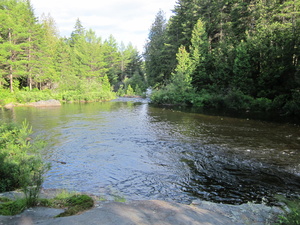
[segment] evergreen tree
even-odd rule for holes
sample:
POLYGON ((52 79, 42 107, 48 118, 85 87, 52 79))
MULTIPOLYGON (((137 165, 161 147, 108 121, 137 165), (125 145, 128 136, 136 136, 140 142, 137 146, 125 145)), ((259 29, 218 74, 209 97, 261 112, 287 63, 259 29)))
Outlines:
POLYGON ((201 19, 199 19, 196 24, 194 28, 192 33, 191 44, 190 48, 191 56, 195 68, 191 76, 192 76, 192 80, 193 86, 199 90, 203 88, 207 88, 208 85, 211 85, 211 77, 209 67, 211 63, 210 60, 210 54, 209 50, 210 48, 206 31, 205 30, 205 26, 201 19))
POLYGON ((232 87, 236 89, 239 89, 243 94, 250 95, 254 96, 254 79, 252 76, 252 71, 251 66, 250 55, 248 52, 248 47, 244 41, 241 41, 240 45, 237 46, 235 50, 236 53, 235 56, 233 68, 233 73, 234 75, 232 81, 232 87))
POLYGON ((87 49, 86 48, 85 52, 87 56, 87 61, 89 69, 88 74, 88 78, 92 78, 103 77, 105 76, 108 70, 106 67, 106 63, 104 60, 104 54, 102 48, 102 43, 101 38, 98 38, 93 30, 89 29, 85 35, 85 40, 87 41, 86 45, 87 49))
POLYGON ((38 30, 38 35, 37 40, 38 46, 36 46, 37 52, 35 62, 33 65, 34 77, 33 75, 34 80, 34 84, 40 89, 47 88, 52 89, 50 88, 57 86, 53 84, 58 82, 60 78, 58 70, 59 70, 55 62, 58 49, 57 50, 59 39, 59 35, 55 23, 54 19, 49 15, 48 16, 42 15, 40 23, 40 26, 38 30))
POLYGON ((108 71, 107 73, 110 83, 113 85, 117 84, 119 80, 119 78, 122 73, 122 64, 121 55, 119 51, 118 50, 118 45, 116 40, 111 34, 110 37, 106 40, 104 41, 103 46, 104 60, 106 63, 106 67, 108 71))
POLYGON ((79 77, 81 79, 88 77, 88 71, 89 71, 87 54, 86 53, 87 47, 87 43, 85 39, 85 29, 81 23, 79 19, 78 18, 74 27, 74 31, 72 32, 70 40, 71 54, 72 63, 74 68, 75 75, 79 77))
POLYGON ((178 62, 175 71, 172 75, 171 81, 172 83, 176 88, 178 92, 178 93, 183 94, 188 91, 189 91, 193 88, 192 87, 191 83, 192 79, 191 75, 194 73, 195 67, 195 62, 191 59, 190 55, 186 50, 184 46, 181 46, 178 51, 177 55, 177 60, 178 62))
POLYGON ((0 30, 1 41, 0 50, 1 55, 0 60, 3 70, 2 75, 9 80, 9 86, 12 93, 14 90, 14 78, 17 77, 24 76, 26 72, 24 68, 24 64, 26 63, 28 57, 25 50, 29 46, 27 42, 29 35, 26 17, 28 16, 29 11, 26 2, 14 0, 4 0, 1 2, 0 13, 0 19, 1 23, 0 30))
POLYGON ((164 83, 169 79, 170 75, 166 70, 167 64, 165 48, 166 38, 166 20, 164 12, 161 9, 157 14, 154 22, 151 27, 148 38, 148 41, 145 47, 144 57, 145 59, 145 65, 146 73, 148 81, 151 86, 160 85, 164 83))

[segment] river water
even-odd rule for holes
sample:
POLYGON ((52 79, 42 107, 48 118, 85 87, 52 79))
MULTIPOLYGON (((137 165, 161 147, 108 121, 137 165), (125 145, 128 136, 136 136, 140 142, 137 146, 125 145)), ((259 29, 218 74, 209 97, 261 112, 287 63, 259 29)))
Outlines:
POLYGON ((201 199, 218 202, 238 204, 250 201, 259 202, 263 201, 272 202, 274 195, 280 193, 288 196, 299 195, 300 191, 300 131, 299 126, 285 123, 273 123, 256 120, 242 119, 219 116, 213 116, 171 109, 154 107, 143 101, 115 101, 111 102, 79 104, 65 104, 60 107, 46 108, 17 107, 12 110, 0 110, 0 119, 6 121, 14 121, 20 123, 26 119, 33 128, 34 135, 40 135, 50 143, 43 153, 46 160, 52 163, 52 169, 47 173, 43 188, 61 188, 73 191, 87 192, 107 198, 114 196, 121 196, 128 200, 143 199, 157 199, 188 203, 195 199, 201 199))

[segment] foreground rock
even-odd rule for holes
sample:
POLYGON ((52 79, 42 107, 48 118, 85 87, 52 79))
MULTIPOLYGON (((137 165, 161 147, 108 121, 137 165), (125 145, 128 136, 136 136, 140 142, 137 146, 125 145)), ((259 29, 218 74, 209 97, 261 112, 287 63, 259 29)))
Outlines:
POLYGON ((0 216, 0 224, 11 225, 32 225, 36 224, 43 225, 79 225, 83 224, 88 225, 114 225, 118 224, 127 225, 186 225, 190 224, 193 225, 209 224, 213 225, 244 224, 257 224, 255 225, 271 224, 279 213, 283 213, 279 208, 273 207, 268 207, 264 205, 246 204, 239 206, 212 203, 208 202, 200 201, 195 205, 186 205, 177 203, 173 203, 157 200, 151 200, 149 201, 133 201, 128 203, 110 202, 98 202, 94 208, 79 215, 60 218, 54 218, 54 216, 60 214, 63 210, 39 207, 27 210, 20 215, 14 216, 0 216))

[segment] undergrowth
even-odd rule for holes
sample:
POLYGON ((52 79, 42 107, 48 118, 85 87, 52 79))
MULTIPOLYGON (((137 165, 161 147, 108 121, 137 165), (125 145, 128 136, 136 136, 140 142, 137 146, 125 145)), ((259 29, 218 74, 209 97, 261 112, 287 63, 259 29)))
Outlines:
POLYGON ((284 209, 286 213, 285 215, 281 215, 279 216, 277 224, 284 225, 300 225, 300 198, 288 199, 282 196, 277 196, 277 199, 282 202, 285 203, 288 209, 284 209))
MULTIPOLYGON (((50 207, 55 208, 62 208, 66 210, 63 212, 55 217, 60 217, 71 216, 83 211, 90 209, 94 206, 94 201, 90 196, 86 195, 76 194, 71 196, 67 196, 63 194, 56 197, 52 199, 38 199, 36 202, 36 206, 50 207)), ((4 215, 7 216, 12 215, 16 215, 22 213, 27 207, 26 198, 18 199, 13 201, 7 198, 1 197, 0 200, 0 215, 4 215)))

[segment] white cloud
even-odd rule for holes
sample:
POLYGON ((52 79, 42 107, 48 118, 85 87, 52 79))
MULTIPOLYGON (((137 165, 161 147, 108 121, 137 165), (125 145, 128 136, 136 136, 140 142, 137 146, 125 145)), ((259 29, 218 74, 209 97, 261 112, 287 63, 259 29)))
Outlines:
POLYGON ((166 16, 169 17, 175 5, 176 0, 108 0, 104 1, 88 0, 83 1, 65 0, 53 0, 49 1, 43 0, 31 0, 36 16, 40 17, 43 13, 48 14, 49 12, 54 19, 60 32, 61 36, 69 37, 74 28, 75 23, 77 18, 79 18, 85 28, 94 30, 96 34, 104 39, 108 38, 112 34, 119 42, 123 41, 126 45, 130 42, 141 51, 147 38, 150 27, 153 22, 158 11, 161 9, 166 12, 166 16))

